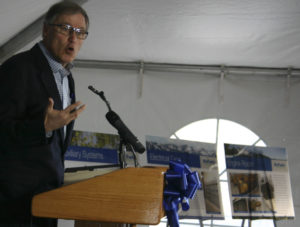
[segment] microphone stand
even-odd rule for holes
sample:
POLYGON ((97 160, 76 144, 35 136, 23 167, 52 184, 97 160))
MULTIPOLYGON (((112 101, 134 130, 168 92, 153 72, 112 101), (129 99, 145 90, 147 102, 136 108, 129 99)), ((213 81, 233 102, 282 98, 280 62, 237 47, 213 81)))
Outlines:
POLYGON ((120 168, 123 169, 121 168, 125 168, 127 167, 126 158, 126 144, 124 143, 122 138, 120 136, 119 152, 119 160, 120 168))
MULTIPOLYGON (((121 169, 124 168, 128 167, 127 166, 126 158, 127 146, 130 146, 131 148, 130 150, 132 151, 134 161, 134 165, 135 167, 139 167, 140 166, 137 160, 137 157, 133 147, 130 145, 132 144, 126 143, 126 142, 120 133, 118 132, 120 139, 118 154, 119 158, 119 165, 121 169)), ((107 106, 109 111, 111 111, 112 110, 109 103, 106 99, 103 91, 100 92, 90 85, 88 87, 91 91, 100 96, 101 99, 105 102, 107 106)))
POLYGON ((130 145, 131 146, 131 150, 133 155, 134 161, 134 166, 136 167, 140 167, 140 165, 137 159, 136 153, 133 147, 130 145))

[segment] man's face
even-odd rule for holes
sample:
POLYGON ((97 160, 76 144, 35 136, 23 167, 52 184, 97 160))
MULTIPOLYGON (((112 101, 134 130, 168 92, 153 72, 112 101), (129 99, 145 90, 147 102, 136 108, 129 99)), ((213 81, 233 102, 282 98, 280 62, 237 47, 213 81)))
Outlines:
MULTIPOLYGON (((69 63, 73 61, 77 55, 84 40, 77 38, 77 37, 74 31, 69 33, 69 35, 64 34, 60 32, 59 27, 45 24, 43 30, 43 42, 46 47, 56 60, 61 63, 65 67, 69 63)), ((64 14, 57 17, 53 23, 54 24, 67 24, 73 27, 87 30, 86 29, 86 24, 84 16, 79 13, 77 14, 64 14)))

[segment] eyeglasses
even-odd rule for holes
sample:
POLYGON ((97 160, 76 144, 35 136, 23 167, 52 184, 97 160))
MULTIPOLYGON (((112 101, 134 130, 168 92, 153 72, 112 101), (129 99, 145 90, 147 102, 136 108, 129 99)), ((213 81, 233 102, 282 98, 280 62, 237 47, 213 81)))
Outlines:
POLYGON ((71 25, 67 24, 47 24, 51 26, 55 26, 57 27, 59 32, 67 36, 68 36, 74 31, 78 39, 82 39, 83 40, 87 38, 88 34, 89 33, 85 30, 80 28, 72 27, 71 25))

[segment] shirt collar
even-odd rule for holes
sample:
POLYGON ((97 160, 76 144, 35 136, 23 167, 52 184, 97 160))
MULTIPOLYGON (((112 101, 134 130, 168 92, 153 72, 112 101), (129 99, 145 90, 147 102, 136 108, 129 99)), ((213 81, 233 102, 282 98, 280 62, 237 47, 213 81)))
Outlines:
POLYGON ((51 53, 50 53, 42 42, 41 40, 39 43, 38 43, 41 50, 46 58, 53 73, 57 73, 58 72, 62 74, 63 75, 69 75, 71 73, 70 70, 72 67, 73 69, 73 63, 68 63, 66 67, 63 67, 63 65, 54 59, 51 53))

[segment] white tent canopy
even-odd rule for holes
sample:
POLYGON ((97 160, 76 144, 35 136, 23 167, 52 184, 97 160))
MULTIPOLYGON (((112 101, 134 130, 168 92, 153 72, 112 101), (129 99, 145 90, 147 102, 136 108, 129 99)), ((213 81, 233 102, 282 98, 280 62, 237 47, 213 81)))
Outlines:
MULTIPOLYGON (((177 0, 152 1, 140 0, 84 0, 77 2, 85 2, 84 6, 91 18, 90 35, 78 57, 80 59, 87 59, 117 61, 135 61, 188 64, 215 65, 255 66, 272 67, 290 67, 299 68, 300 64, 298 60, 300 53, 299 49, 300 29, 299 22, 300 4, 299 0, 262 0, 248 1, 228 0, 224 1, 220 0, 191 0, 187 1, 177 0)), ((1 0, 0 18, 2 22, 0 38, 1 47, 23 29, 40 17, 55 0, 28 0, 24 1, 12 0, 1 0)))
MULTIPOLYGON (((300 130, 300 79, 298 75, 300 66, 300 0, 171 0, 89 0, 82 4, 89 14, 91 23, 88 38, 85 42, 78 57, 77 67, 73 70, 77 92, 77 98, 87 104, 87 108, 76 122, 76 129, 81 130, 117 134, 105 118, 107 109, 104 103, 87 89, 88 85, 92 85, 98 89, 104 91, 113 108, 143 143, 146 135, 168 137, 182 127, 192 122, 208 118, 218 118, 227 119, 241 124, 250 129, 265 141, 268 146, 286 147, 288 154, 296 219, 300 214, 300 177, 297 165, 300 161, 298 150, 300 146, 299 134, 300 130), (234 65, 240 68, 248 67, 247 73, 232 70, 234 65), (260 67, 274 69, 263 74, 260 67), (154 69, 150 65, 159 62, 159 66, 154 69), (176 64, 176 71, 173 64, 168 67, 164 63, 176 64), (185 66, 190 70, 182 70, 185 66)), ((29 48, 40 39, 40 18, 55 0, 1 0, 0 11, 1 26, 0 41, 0 60, 6 58, 15 52, 29 48), (36 21, 37 28, 29 25, 36 21)), ((299 226, 296 221, 278 221, 277 226, 299 226)))

